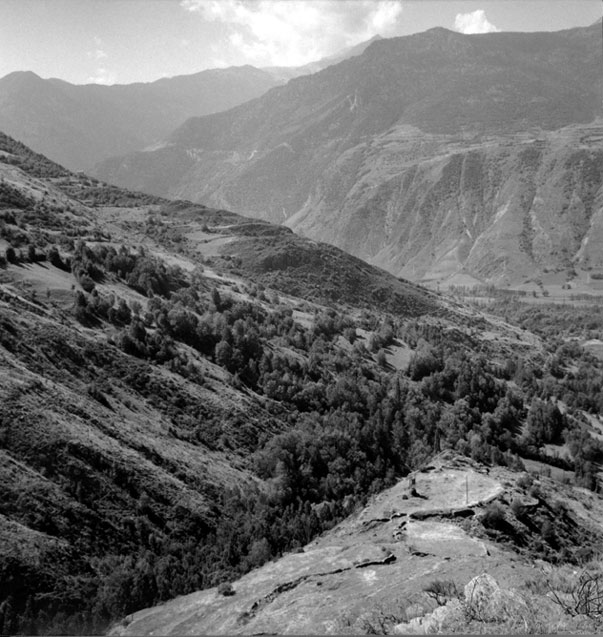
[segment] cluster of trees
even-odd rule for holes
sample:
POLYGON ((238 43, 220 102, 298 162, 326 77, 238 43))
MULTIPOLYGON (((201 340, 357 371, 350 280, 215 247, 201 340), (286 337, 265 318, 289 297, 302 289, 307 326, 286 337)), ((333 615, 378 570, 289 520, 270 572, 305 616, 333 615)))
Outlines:
POLYGON ((6 248, 3 260, 4 265, 8 263, 14 264, 31 263, 35 263, 46 260, 47 256, 44 252, 36 250, 36 246, 29 244, 25 250, 21 249, 17 250, 10 245, 6 248))
MULTIPOLYGON (((177 345, 184 343, 233 374, 235 385, 241 384, 284 405, 296 415, 290 421, 299 427, 298 417, 309 414, 316 427, 310 438, 322 440, 321 433, 332 429, 332 414, 339 412, 348 423, 361 423, 368 431, 382 430, 384 417, 390 427, 395 420, 407 438, 390 430, 382 445, 367 459, 367 437, 355 429, 353 438, 363 452, 354 451, 371 477, 361 485, 386 478, 381 468, 373 475, 370 471, 371 464, 393 456, 398 459, 391 475, 398 475, 401 467, 413 466, 441 447, 455 448, 480 460, 513 464, 518 453, 537 458, 543 445, 564 443, 572 426, 550 398, 562 400, 572 408, 599 410, 603 375, 597 362, 575 345, 561 345, 546 367, 518 358, 497 364, 476 353, 472 339, 458 331, 445 330, 436 323, 372 318, 365 312, 360 324, 374 330, 366 346, 357 339, 355 323, 346 315, 330 310, 317 314, 310 330, 293 321, 291 308, 280 307, 267 311, 258 304, 223 299, 214 287, 209 297, 200 293, 199 285, 187 286, 180 272, 173 285, 165 285, 165 270, 143 254, 132 255, 123 247, 119 252, 103 247, 76 250, 77 265, 97 264, 125 279, 135 289, 164 294, 151 299, 143 317, 138 307, 133 315, 122 300, 115 309, 111 302, 92 295, 88 308, 124 329, 115 341, 128 353, 160 362, 179 360, 178 369, 186 376, 194 366, 177 345), (402 338, 416 349, 405 375, 416 384, 410 386, 398 378, 396 391, 413 399, 398 401, 392 409, 386 389, 392 373, 376 371, 369 352, 380 353, 397 338, 402 338), (335 344, 340 335, 356 345, 348 354, 335 344), (566 371, 569 358, 589 363, 574 372, 566 371), (140 285, 141 276, 156 283, 140 285), (415 449, 407 448, 409 432, 415 449), (421 428, 411 424, 414 416, 421 428), (510 390, 509 380, 519 389, 510 390)), ((591 462, 600 452, 594 451, 585 462, 579 448, 576 453, 577 463, 591 462)), ((593 464, 587 466, 588 482, 593 484, 593 464)), ((316 465, 304 473, 322 474, 316 465)), ((304 486, 296 477, 288 482, 304 486)), ((80 304, 86 303, 84 295, 80 295, 80 304)))
POLYGON ((1 179, 0 182, 0 209, 5 208, 10 208, 25 209, 33 206, 34 202, 32 199, 26 196, 18 189, 1 179))
POLYGON ((91 247, 81 240, 76 243, 71 261, 71 270, 86 292, 91 292, 94 288, 94 283, 102 281, 106 274, 113 274, 124 281, 128 286, 145 295, 151 297, 157 294, 169 297, 170 292, 189 286, 180 268, 174 266, 166 267, 162 261, 146 254, 142 247, 138 252, 133 252, 123 245, 118 251, 112 246, 102 244, 91 247))
POLYGON ((63 190, 74 195, 88 204, 96 206, 135 207, 154 204, 161 202, 160 198, 142 193, 127 191, 115 186, 94 180, 83 181, 83 180, 73 185, 66 185, 62 186, 63 190))
POLYGON ((489 310, 502 316, 510 322, 542 336, 551 344, 557 339, 565 337, 597 338, 603 335, 603 307, 599 304, 580 305, 560 304, 533 305, 516 300, 508 301, 498 302, 489 306, 489 310))

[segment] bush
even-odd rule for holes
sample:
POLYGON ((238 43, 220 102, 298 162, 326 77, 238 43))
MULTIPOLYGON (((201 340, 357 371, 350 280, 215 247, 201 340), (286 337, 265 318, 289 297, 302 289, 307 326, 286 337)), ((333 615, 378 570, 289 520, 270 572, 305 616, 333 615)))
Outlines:
POLYGON ((10 246, 6 248, 5 257, 7 262, 10 263, 15 264, 19 261, 18 260, 16 253, 13 247, 11 246, 10 246))
POLYGON ((517 480, 517 486, 522 489, 526 490, 530 488, 533 484, 533 478, 527 473, 523 475, 517 480))
POLYGON ((487 528, 500 530, 504 527, 505 519, 505 514, 503 508, 497 503, 491 503, 486 510, 481 519, 483 525, 487 528))
POLYGON ((524 506, 520 498, 515 497, 511 504, 511 510, 517 519, 521 520, 524 514, 525 510, 524 506))
POLYGON ((227 582, 222 582, 218 587, 218 593, 224 596, 230 596, 234 595, 236 591, 234 589, 231 583, 227 582))
POLYGON ((427 595, 434 599, 439 606, 442 606, 446 604, 448 600, 455 598, 459 598, 461 595, 459 590, 455 582, 451 580, 434 580, 422 589, 427 595))
POLYGON ((603 573, 597 572, 585 571, 581 573, 577 579, 573 581, 569 587, 569 594, 563 595, 549 583, 549 591, 551 599, 561 607, 565 613, 573 617, 580 615, 584 615, 600 622, 603 618, 603 573))
POLYGON ((84 274, 79 278, 79 282, 82 288, 85 292, 90 293, 95 289, 95 283, 88 275, 84 274))

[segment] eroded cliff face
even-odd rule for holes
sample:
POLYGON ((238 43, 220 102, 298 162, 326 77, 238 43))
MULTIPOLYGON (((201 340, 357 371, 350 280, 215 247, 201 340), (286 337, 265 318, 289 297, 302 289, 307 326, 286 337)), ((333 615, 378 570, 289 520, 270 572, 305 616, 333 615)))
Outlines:
POLYGON ((351 149, 322 176, 304 206, 285 223, 302 234, 330 242, 398 275, 417 280, 446 280, 465 275, 496 284, 519 283, 549 270, 596 269, 603 267, 603 256, 599 248, 603 235, 603 126, 572 126, 559 131, 498 137, 468 139, 426 136, 403 130, 393 131, 375 142, 351 149))

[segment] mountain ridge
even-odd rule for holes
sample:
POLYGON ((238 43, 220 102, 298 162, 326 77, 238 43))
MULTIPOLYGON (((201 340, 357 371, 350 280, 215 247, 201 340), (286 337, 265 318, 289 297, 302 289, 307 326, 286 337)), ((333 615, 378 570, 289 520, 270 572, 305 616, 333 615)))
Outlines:
POLYGON ((203 71, 192 75, 161 79, 153 82, 106 86, 95 84, 76 85, 56 78, 43 79, 32 72, 15 72, 0 79, 0 128, 71 168, 76 170, 89 168, 101 159, 115 153, 115 148, 133 150, 144 147, 163 136, 191 115, 219 111, 256 96, 275 85, 276 81, 268 74, 250 65, 232 69, 203 71), (23 119, 23 113, 29 113, 26 123, 23 119), (88 143, 81 143, 79 138, 85 139, 88 143))
POLYGON ((148 82, 105 85, 92 83, 74 84, 58 78, 44 79, 30 71, 16 71, 0 79, 0 129, 74 170, 87 170, 100 161, 112 156, 143 149, 162 140, 189 117, 223 111, 252 99, 298 75, 317 71, 337 60, 356 54, 370 44, 371 40, 304 67, 262 69, 247 65, 202 70, 195 73, 161 78, 148 82))
MULTIPOLYGON (((597 118, 601 116, 600 33, 595 26, 557 32, 464 35, 441 28, 410 36, 373 42, 362 54, 312 75, 297 78, 240 107, 208 117, 190 119, 167 138, 169 148, 105 161, 95 169, 105 180, 155 194, 186 198, 236 210, 253 216, 288 225, 310 237, 323 238, 396 274, 420 280, 446 280, 458 275, 488 282, 517 285, 526 281, 523 273, 553 268, 571 270, 572 260, 582 268, 581 243, 588 240, 580 212, 570 245, 539 257, 543 243, 558 244, 558 237, 546 235, 555 224, 536 217, 563 192, 570 196, 579 175, 554 169, 555 157, 581 171, 581 152, 592 158, 601 150, 597 118), (436 200, 446 195, 458 220, 456 233, 465 232, 461 175, 477 180, 498 174, 503 162, 508 168, 507 200, 495 200, 493 188, 485 201, 478 182, 471 205, 474 214, 482 215, 466 241, 436 247, 448 230, 431 224, 421 207, 427 198, 435 219, 446 217, 447 209, 436 200), (498 249, 507 250, 516 267, 507 270, 502 261, 494 269, 484 262, 493 249, 476 246, 481 232, 499 231, 487 225, 505 205, 513 207, 513 238, 498 249), (548 203, 531 211, 533 194, 519 171, 525 162, 545 162, 533 167, 543 185, 538 195, 548 203), (489 166, 479 169, 477 155, 469 160, 473 168, 465 172, 460 157, 476 152, 489 166), (412 187, 402 210, 393 195, 412 187), (371 243, 366 246, 362 225, 371 225, 371 243), (527 144, 533 142, 536 156, 528 160, 527 144), (412 242, 407 229, 415 219, 412 242), (538 247, 529 243, 540 234, 538 247), (477 259, 466 262, 473 249, 477 259), (535 150, 545 142, 546 153, 535 150), (483 216, 480 208, 495 211, 483 216), (414 174, 424 182, 413 184, 414 174), (162 177, 169 172, 169 186, 162 177)), ((595 168, 586 198, 570 205, 587 210, 586 217, 598 218, 597 190, 601 183, 600 171, 595 168)), ((491 232, 483 244, 496 241, 491 232)), ((557 220, 565 228, 568 215, 557 220)))

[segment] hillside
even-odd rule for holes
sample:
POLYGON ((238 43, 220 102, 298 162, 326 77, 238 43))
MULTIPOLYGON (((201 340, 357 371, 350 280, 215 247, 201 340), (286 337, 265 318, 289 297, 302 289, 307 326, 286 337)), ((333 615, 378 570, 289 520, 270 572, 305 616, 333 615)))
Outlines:
MULTIPOLYGON (((168 600, 247 577, 255 589, 253 570, 300 548, 360 510, 367 501, 426 464, 438 450, 452 450, 505 475, 527 464, 561 471, 573 487, 597 489, 602 452, 600 415, 603 363, 574 341, 564 342, 564 327, 550 338, 541 313, 528 317, 533 333, 379 270, 333 247, 296 236, 289 229, 184 201, 171 202, 126 191, 66 170, 5 135, 0 139, 0 488, 0 634, 100 634, 122 617, 168 600)), ((599 545, 596 517, 583 535, 559 526, 564 538, 506 550, 555 562, 577 564, 599 545)), ((603 337, 603 319, 589 312, 582 321, 566 317, 576 340, 603 337)), ((538 533, 528 525, 527 539, 538 533)))
POLYGON ((597 244, 602 176, 600 106, 603 87, 600 72, 600 27, 595 25, 556 33, 499 33, 467 36, 441 29, 372 43, 363 54, 277 88, 248 105, 206 118, 192 118, 170 135, 165 148, 108 160, 98 166, 95 173, 109 182, 155 194, 186 199, 227 208, 286 225, 311 238, 320 238, 401 276, 420 281, 480 280, 500 284, 518 284, 551 268, 571 272, 572 268, 598 267, 584 247, 597 244))

